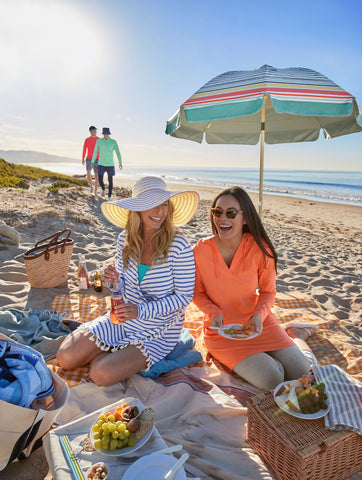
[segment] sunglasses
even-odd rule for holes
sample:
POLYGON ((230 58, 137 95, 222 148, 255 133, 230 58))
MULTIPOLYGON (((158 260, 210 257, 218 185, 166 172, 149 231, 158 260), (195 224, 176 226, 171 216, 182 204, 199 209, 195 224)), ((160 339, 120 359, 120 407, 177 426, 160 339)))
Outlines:
POLYGON ((225 211, 224 211, 220 208, 212 208, 211 211, 212 216, 221 217, 224 212, 226 216, 226 217, 230 219, 234 219, 238 213, 242 214, 243 212, 244 211, 231 208, 233 209, 228 209, 225 211))

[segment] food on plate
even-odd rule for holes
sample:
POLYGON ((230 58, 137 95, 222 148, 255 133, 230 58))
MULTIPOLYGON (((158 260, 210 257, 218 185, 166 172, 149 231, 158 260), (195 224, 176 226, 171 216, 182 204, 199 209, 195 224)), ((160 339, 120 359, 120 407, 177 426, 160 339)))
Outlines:
POLYGON ((253 335, 255 330, 253 326, 247 325, 233 325, 233 326, 229 328, 224 328, 228 326, 227 325, 223 328, 223 332, 227 335, 233 338, 245 338, 250 336, 253 335))
POLYGON ((300 379, 291 381, 288 383, 281 386, 275 393, 275 398, 278 404, 290 411, 305 414, 312 414, 328 407, 326 403, 327 396, 325 392, 325 383, 316 383, 313 376, 302 375, 304 376, 300 379))
POLYGON ((116 408, 114 413, 109 412, 100 415, 98 419, 92 428, 94 447, 98 449, 108 450, 113 452, 119 449, 130 447, 134 447, 137 442, 142 438, 153 425, 154 413, 152 409, 148 408, 139 413, 138 406, 123 404, 116 408))
POLYGON ((152 427, 154 419, 155 414, 153 410, 150 408, 145 408, 147 409, 143 410, 138 418, 140 424, 139 427, 135 433, 136 442, 140 440, 149 430, 152 427))
POLYGON ((87 479, 92 480, 103 480, 107 477, 108 471, 108 470, 104 463, 100 462, 91 467, 87 475, 87 479))
POLYGON ((136 418, 139 414, 139 410, 137 406, 131 406, 129 405, 127 406, 121 410, 121 418, 127 421, 132 420, 130 419, 136 418))

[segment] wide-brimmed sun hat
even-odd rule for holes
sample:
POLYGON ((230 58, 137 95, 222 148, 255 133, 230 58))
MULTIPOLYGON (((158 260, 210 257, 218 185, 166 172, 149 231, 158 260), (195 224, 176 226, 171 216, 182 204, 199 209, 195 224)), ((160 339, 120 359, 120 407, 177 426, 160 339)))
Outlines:
POLYGON ((119 227, 124 228, 127 223, 129 211, 143 211, 151 209, 169 200, 173 203, 174 207, 173 221, 176 226, 181 226, 186 224, 193 216, 197 208, 199 201, 199 194, 194 191, 168 191, 166 184, 161 178, 149 176, 142 178, 135 183, 133 190, 133 195, 132 197, 110 202, 104 202, 101 207, 103 214, 110 222, 119 227))

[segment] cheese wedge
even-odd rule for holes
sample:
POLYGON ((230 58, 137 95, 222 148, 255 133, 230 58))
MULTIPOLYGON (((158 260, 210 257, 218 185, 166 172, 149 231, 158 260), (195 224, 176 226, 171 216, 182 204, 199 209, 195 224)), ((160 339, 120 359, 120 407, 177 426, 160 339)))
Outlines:
POLYGON ((288 395, 286 403, 288 406, 288 408, 294 412, 299 412, 301 411, 299 405, 299 404, 296 393, 294 388, 291 388, 288 395))

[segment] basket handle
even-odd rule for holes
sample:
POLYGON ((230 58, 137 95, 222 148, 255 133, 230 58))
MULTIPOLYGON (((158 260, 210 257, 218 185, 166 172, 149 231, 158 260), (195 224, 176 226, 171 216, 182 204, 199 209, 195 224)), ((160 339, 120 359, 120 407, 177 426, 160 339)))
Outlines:
POLYGON ((56 232, 56 233, 46 238, 39 241, 35 244, 34 249, 38 248, 39 247, 45 247, 45 246, 53 244, 60 236, 67 232, 68 232, 68 234, 65 240, 69 240, 68 239, 71 233, 71 230, 69 229, 64 229, 66 230, 56 232), (46 244, 44 243, 48 241, 48 240, 50 241, 46 244))
MULTIPOLYGON (((61 246, 61 253, 63 254, 65 250, 65 245, 69 238, 71 233, 71 229, 65 229, 65 230, 57 232, 51 236, 38 242, 37 243, 35 247, 36 248, 43 242, 47 240, 51 239, 48 244, 44 245, 40 245, 40 246, 45 247, 44 256, 44 257, 47 262, 50 258, 49 249, 53 246, 61 246), (63 234, 67 234, 60 242, 59 239, 63 234)), ((55 253, 57 253, 57 248, 55 248, 55 253)))

